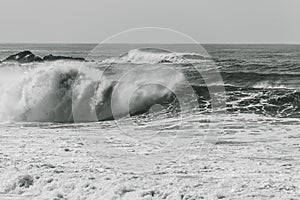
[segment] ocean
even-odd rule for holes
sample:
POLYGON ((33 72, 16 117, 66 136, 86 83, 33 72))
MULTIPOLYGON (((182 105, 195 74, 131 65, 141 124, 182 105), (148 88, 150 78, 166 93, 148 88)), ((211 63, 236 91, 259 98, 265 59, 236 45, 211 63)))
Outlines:
MULTIPOLYGON (((167 66, 182 74, 190 87, 194 89, 193 93, 197 96, 200 108, 209 104, 210 93, 205 87, 222 84, 226 92, 225 96, 226 110, 229 115, 235 113, 254 113, 260 116, 269 116, 277 118, 299 117, 299 62, 300 46, 296 45, 203 45, 206 52, 205 58, 201 57, 196 45, 182 44, 151 44, 106 44, 98 46, 91 44, 19 44, 2 44, 0 48, 0 60, 23 50, 31 50, 35 55, 44 56, 50 54, 85 58, 93 64, 92 68, 99 69, 100 73, 104 72, 103 76, 117 82, 120 77, 138 65, 149 65, 143 68, 148 70, 156 65, 167 66), (211 78, 210 70, 221 75, 220 80, 207 81, 211 78), (169 54, 162 51, 152 51, 156 49, 165 50, 178 53, 169 54), (206 73, 207 78, 202 76, 206 73)), ((84 64, 71 61, 59 61, 51 63, 25 63, 3 62, 0 67, 5 77, 1 77, 5 89, 12 85, 12 80, 27 79, 22 75, 31 76, 36 72, 36 79, 44 73, 56 73, 54 72, 45 72, 49 69, 61 70, 72 65, 82 69, 84 64), (14 71, 10 81, 6 79, 10 70, 14 71), (40 68, 43 70, 35 70, 40 68)), ((55 119, 39 119, 39 115, 31 119, 20 119, 21 114, 26 117, 25 110, 10 118, 22 121, 44 121, 57 122, 72 121, 59 116, 55 119)), ((26 84, 33 88, 37 84, 37 90, 42 89, 40 83, 36 83, 30 82, 21 83, 25 89, 26 84)), ((24 98, 37 95, 34 90, 28 92, 24 98)), ((34 105, 24 105, 28 109, 34 109, 34 105)), ((4 99, 1 107, 7 107, 4 99)), ((163 84, 178 84, 167 81, 163 84)), ((59 72, 67 75, 69 71, 59 72)), ((2 115, 9 116, 9 113, 2 113, 2 115)), ((140 75, 141 80, 147 76, 140 75)), ((159 75, 159 69, 152 69, 156 71, 159 75)), ((127 86, 122 87, 130 87, 130 81, 127 86)), ((161 81, 166 77, 160 77, 161 81)), ((46 75, 50 78, 51 74, 46 75)), ((146 82, 151 80, 143 80, 146 82)))
MULTIPOLYGON (((267 178, 277 177, 276 170, 285 164, 293 165, 299 158, 299 146, 296 138, 299 138, 300 106, 300 45, 262 44, 207 44, 200 46, 191 44, 0 44, 0 92, 1 153, 6 156, 1 165, 4 177, 10 176, 1 188, 2 193, 13 199, 17 197, 41 197, 49 192, 44 182, 52 177, 56 183, 51 189, 71 198, 86 197, 112 199, 121 192, 139 194, 149 185, 168 174, 167 181, 157 185, 160 193, 173 191, 174 187, 168 191, 168 184, 186 184, 177 187, 190 186, 198 181, 207 189, 200 194, 208 198, 216 192, 231 193, 231 197, 246 197, 257 190, 251 190, 258 185, 263 187, 267 178), (7 57, 26 50, 42 58, 47 55, 66 56, 63 58, 33 62, 15 57, 9 61, 4 61, 7 57), (85 182, 78 181, 78 176, 90 181, 102 189, 92 192, 93 188, 79 193, 69 188, 64 190, 66 180, 71 179, 74 188, 80 188, 85 182), (23 176, 29 174, 32 179, 32 187, 13 186, 23 176), (210 181, 216 181, 200 175, 210 169, 215 172, 214 177, 220 184, 212 186, 210 181), (232 174, 243 175, 243 179, 234 179, 232 174), (248 182, 251 186, 241 187, 243 181, 248 182), (100 175, 100 180, 87 178, 100 175), (85 61, 73 60, 76 58, 85 58, 85 61), (132 180, 141 178, 147 182, 132 180)), ((286 176, 293 180, 289 183, 290 191, 296 191, 291 184, 300 180, 296 174, 299 164, 286 176)), ((275 178, 269 187, 284 187, 284 180, 275 178)), ((275 192, 276 196, 284 198, 284 194, 275 192)), ((195 198, 200 197, 193 193, 195 198)))

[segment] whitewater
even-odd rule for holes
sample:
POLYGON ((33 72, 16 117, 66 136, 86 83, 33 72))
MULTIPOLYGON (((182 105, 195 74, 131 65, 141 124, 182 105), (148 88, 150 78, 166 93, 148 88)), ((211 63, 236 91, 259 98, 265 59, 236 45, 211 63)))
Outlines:
POLYGON ((137 70, 132 74, 120 82, 113 81, 106 78, 99 69, 89 66, 85 63, 75 62, 56 61, 52 63, 40 64, 32 68, 28 69, 23 65, 23 69, 11 69, 4 67, 0 70, 2 83, 1 84, 1 120, 7 120, 28 121, 61 122, 74 122, 73 115, 76 115, 76 120, 81 121, 97 121, 93 115, 96 111, 96 117, 100 120, 113 119, 111 104, 115 106, 115 115, 120 116, 133 113, 145 111, 153 105, 160 102, 168 100, 176 85, 180 83, 184 76, 176 73, 170 74, 171 70, 167 70, 159 66, 145 66, 146 68, 137 70), (114 99, 110 98, 114 92, 114 99))

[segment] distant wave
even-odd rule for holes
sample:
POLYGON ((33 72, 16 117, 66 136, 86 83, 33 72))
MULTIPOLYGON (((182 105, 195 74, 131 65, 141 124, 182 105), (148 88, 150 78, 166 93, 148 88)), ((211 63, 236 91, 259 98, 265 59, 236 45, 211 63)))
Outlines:
POLYGON ((110 58, 103 61, 103 63, 125 63, 144 64, 148 64, 169 63, 182 64, 197 63, 207 59, 205 56, 199 54, 193 53, 184 53, 172 52, 164 50, 153 48, 142 48, 138 49, 135 49, 131 50, 127 53, 118 57, 110 58))

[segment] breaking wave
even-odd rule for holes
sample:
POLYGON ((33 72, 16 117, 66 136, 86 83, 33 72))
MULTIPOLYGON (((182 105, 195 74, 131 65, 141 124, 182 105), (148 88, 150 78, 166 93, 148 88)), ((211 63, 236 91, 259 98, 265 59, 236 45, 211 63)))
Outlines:
MULTIPOLYGON (((119 82, 116 82, 105 77, 99 69, 87 66, 77 62, 53 62, 50 66, 42 64, 33 69, 22 71, 9 81, 2 81, 0 88, 0 119, 5 120, 28 121, 55 122, 63 122, 84 121, 107 120, 113 118, 112 109, 112 103, 115 108, 117 116, 140 113, 146 112, 153 104, 165 104, 173 99, 172 90, 182 80, 182 76, 176 74, 172 74, 157 67, 149 69, 143 72, 138 72, 119 82), (156 80, 157 84, 148 85, 149 81, 156 80), (114 93, 114 99, 111 98, 114 93)), ((9 74, 4 74, 5 70, 1 68, 2 76, 9 76, 9 74)))
POLYGON ((198 63, 206 59, 208 59, 204 56, 199 54, 193 53, 184 53, 172 52, 164 50, 153 48, 142 48, 138 49, 135 49, 131 50, 127 53, 122 55, 119 57, 110 58, 103 61, 103 63, 124 63, 145 64, 153 64, 164 63, 185 64, 198 63))

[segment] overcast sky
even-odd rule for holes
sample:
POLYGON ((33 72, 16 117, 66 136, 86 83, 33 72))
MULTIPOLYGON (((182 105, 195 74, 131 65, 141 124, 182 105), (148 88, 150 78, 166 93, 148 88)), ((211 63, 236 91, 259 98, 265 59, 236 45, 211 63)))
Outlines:
MULTIPOLYGON (((161 27, 174 29, 186 33, 201 43, 300 43, 300 0, 0 0, 0 42, 11 43, 25 42, 44 43, 60 42, 69 43, 97 43, 118 32, 133 28, 149 26, 161 27)), ((186 42, 178 40, 176 42, 186 42)))

